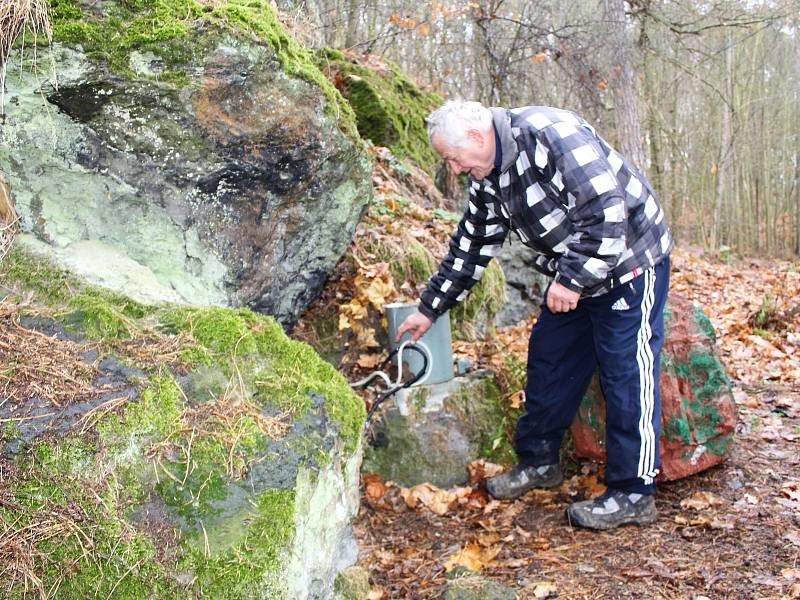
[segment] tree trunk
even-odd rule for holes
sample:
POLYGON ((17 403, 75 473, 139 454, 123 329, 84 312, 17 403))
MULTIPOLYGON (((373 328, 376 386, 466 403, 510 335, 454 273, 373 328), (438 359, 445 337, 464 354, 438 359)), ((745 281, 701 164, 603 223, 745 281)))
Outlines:
POLYGON ((726 93, 728 97, 727 103, 722 108, 722 127, 716 186, 716 197, 711 244, 713 249, 717 251, 722 239, 722 219, 726 179, 729 171, 728 166, 730 160, 731 144, 731 115, 733 98, 732 93, 733 86, 732 82, 733 48, 731 38, 729 33, 726 51, 726 93))
POLYGON ((646 157, 641 137, 638 109, 636 99, 636 87, 633 63, 633 48, 631 36, 627 27, 624 5, 624 0, 604 0, 612 38, 616 49, 617 66, 611 70, 610 84, 614 93, 614 108, 616 124, 619 136, 621 153, 643 173, 646 166, 646 157))
POLYGON ((359 13, 362 7, 359 7, 359 0, 349 0, 348 4, 347 25, 345 40, 345 47, 350 48, 354 47, 358 41, 358 35, 359 13))

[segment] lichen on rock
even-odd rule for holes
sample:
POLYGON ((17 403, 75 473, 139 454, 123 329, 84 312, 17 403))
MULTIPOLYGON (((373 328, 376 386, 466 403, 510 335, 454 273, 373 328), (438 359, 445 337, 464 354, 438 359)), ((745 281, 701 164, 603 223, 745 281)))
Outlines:
POLYGON ((55 43, 52 50, 59 85, 32 66, 32 53, 24 54, 19 68, 8 69, 6 120, 0 136, 0 168, 14 187, 26 240, 86 279, 144 302, 168 301, 207 305, 247 306, 274 315, 288 327, 314 297, 346 247, 370 197, 370 160, 356 131, 350 106, 314 64, 314 55, 285 33, 270 2, 232 0, 214 7, 192 0, 142 0, 93 3, 76 0, 52 0, 51 5, 55 43))

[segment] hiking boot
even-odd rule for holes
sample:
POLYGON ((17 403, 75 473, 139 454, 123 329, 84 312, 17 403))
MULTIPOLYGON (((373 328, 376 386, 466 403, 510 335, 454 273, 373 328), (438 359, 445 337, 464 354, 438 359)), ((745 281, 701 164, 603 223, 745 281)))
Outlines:
POLYGON ((605 493, 593 500, 585 501, 572 504, 566 511, 567 518, 571 525, 598 530, 605 530, 612 529, 625 524, 634 524, 641 525, 653 523, 658 519, 653 495, 646 495, 635 493, 629 493, 619 490, 608 489, 605 493))
POLYGON ((509 471, 503 474, 487 479, 486 488, 489 494, 496 499, 511 499, 519 497, 528 491, 535 488, 550 488, 560 485, 564 479, 558 464, 551 465, 533 466, 517 465, 509 471))

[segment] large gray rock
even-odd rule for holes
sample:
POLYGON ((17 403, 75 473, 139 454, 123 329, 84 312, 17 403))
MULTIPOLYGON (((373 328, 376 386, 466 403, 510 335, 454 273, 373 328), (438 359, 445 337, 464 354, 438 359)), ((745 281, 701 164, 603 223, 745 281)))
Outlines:
POLYGON ((426 482, 444 488, 465 484, 468 479, 467 464, 481 457, 501 457, 509 452, 505 428, 505 411, 501 400, 499 387, 489 372, 481 371, 440 384, 417 386, 402 390, 395 395, 393 404, 387 403, 378 410, 371 428, 370 444, 366 446, 362 471, 375 474, 404 486, 411 486, 426 482))
POLYGON ((542 302, 550 278, 538 272, 533 266, 536 253, 522 243, 511 233, 497 260, 501 263, 506 280, 506 301, 494 321, 496 326, 502 327, 515 325, 531 316, 534 312, 538 312, 539 307, 542 302))
MULTIPOLYGON (((27 244, 89 280, 147 302, 166 301, 208 305, 246 306, 275 316, 288 326, 318 293, 327 276, 345 250, 371 196, 371 163, 359 144, 341 132, 336 119, 328 114, 325 96, 315 84, 286 75, 271 45, 222 25, 205 23, 180 42, 191 47, 176 83, 165 82, 162 59, 149 52, 132 52, 127 70, 113 69, 79 43, 54 45, 58 90, 42 68, 34 69, 29 62, 8 68, 5 98, 6 117, 0 132, 0 168, 13 188, 27 244)), ((102 11, 111 11, 115 3, 104 2, 102 11)))
MULTIPOLYGON (((39 588, 63 600, 118 597, 181 600, 191 598, 287 600, 332 600, 337 575, 357 561, 357 547, 351 524, 357 514, 364 406, 342 377, 307 346, 289 339, 275 321, 246 310, 212 309, 158 309, 144 320, 128 320, 142 334, 133 353, 111 356, 124 346, 83 343, 83 334, 48 318, 26 317, 13 326, 7 312, 2 318, 2 358, 24 375, 15 378, 8 401, 0 403, 0 460, 5 504, 0 509, 7 538, 17 540, 0 582, 9 597, 23 597, 30 585, 24 574, 37 572, 39 588), (195 342, 183 350, 202 350, 205 364, 171 364, 168 352, 149 353, 156 337, 193 327, 195 342), (50 532, 55 518, 66 533, 54 538, 50 532), (148 355, 149 367, 134 366, 148 355)), ((0 282, 6 290, 16 286, 0 273, 0 282)))

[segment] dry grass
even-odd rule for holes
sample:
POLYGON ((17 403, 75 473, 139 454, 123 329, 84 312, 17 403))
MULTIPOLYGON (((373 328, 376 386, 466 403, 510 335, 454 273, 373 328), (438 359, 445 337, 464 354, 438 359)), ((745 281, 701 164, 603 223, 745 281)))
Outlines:
MULTIPOLYGON (((6 68, 14 44, 20 39, 20 58, 26 49, 26 33, 32 35, 33 69, 36 70, 38 65, 37 46, 40 37, 45 37, 48 47, 51 47, 53 34, 48 9, 47 0, 0 0, 0 119, 5 120, 5 112, 4 108, 6 68)), ((57 81, 54 58, 51 51, 49 59, 52 85, 57 88, 57 81)))
POLYGON ((4 69, 13 45, 18 38, 22 36, 23 46, 26 29, 32 33, 34 37, 45 36, 49 45, 52 41, 52 30, 48 12, 48 6, 46 0, 1 0, 0 5, 0 69, 4 69))
POLYGON ((0 423, 10 420, 19 420, 28 416, 24 414, 14 414, 10 411, 17 402, 34 397, 41 397, 57 408, 90 398, 99 393, 92 385, 92 380, 97 374, 97 368, 81 360, 83 355, 91 346, 58 339, 20 326, 18 320, 18 307, 3 301, 0 305, 0 415, 7 418, 0 419, 0 423), (3 406, 11 399, 9 409, 3 406))

